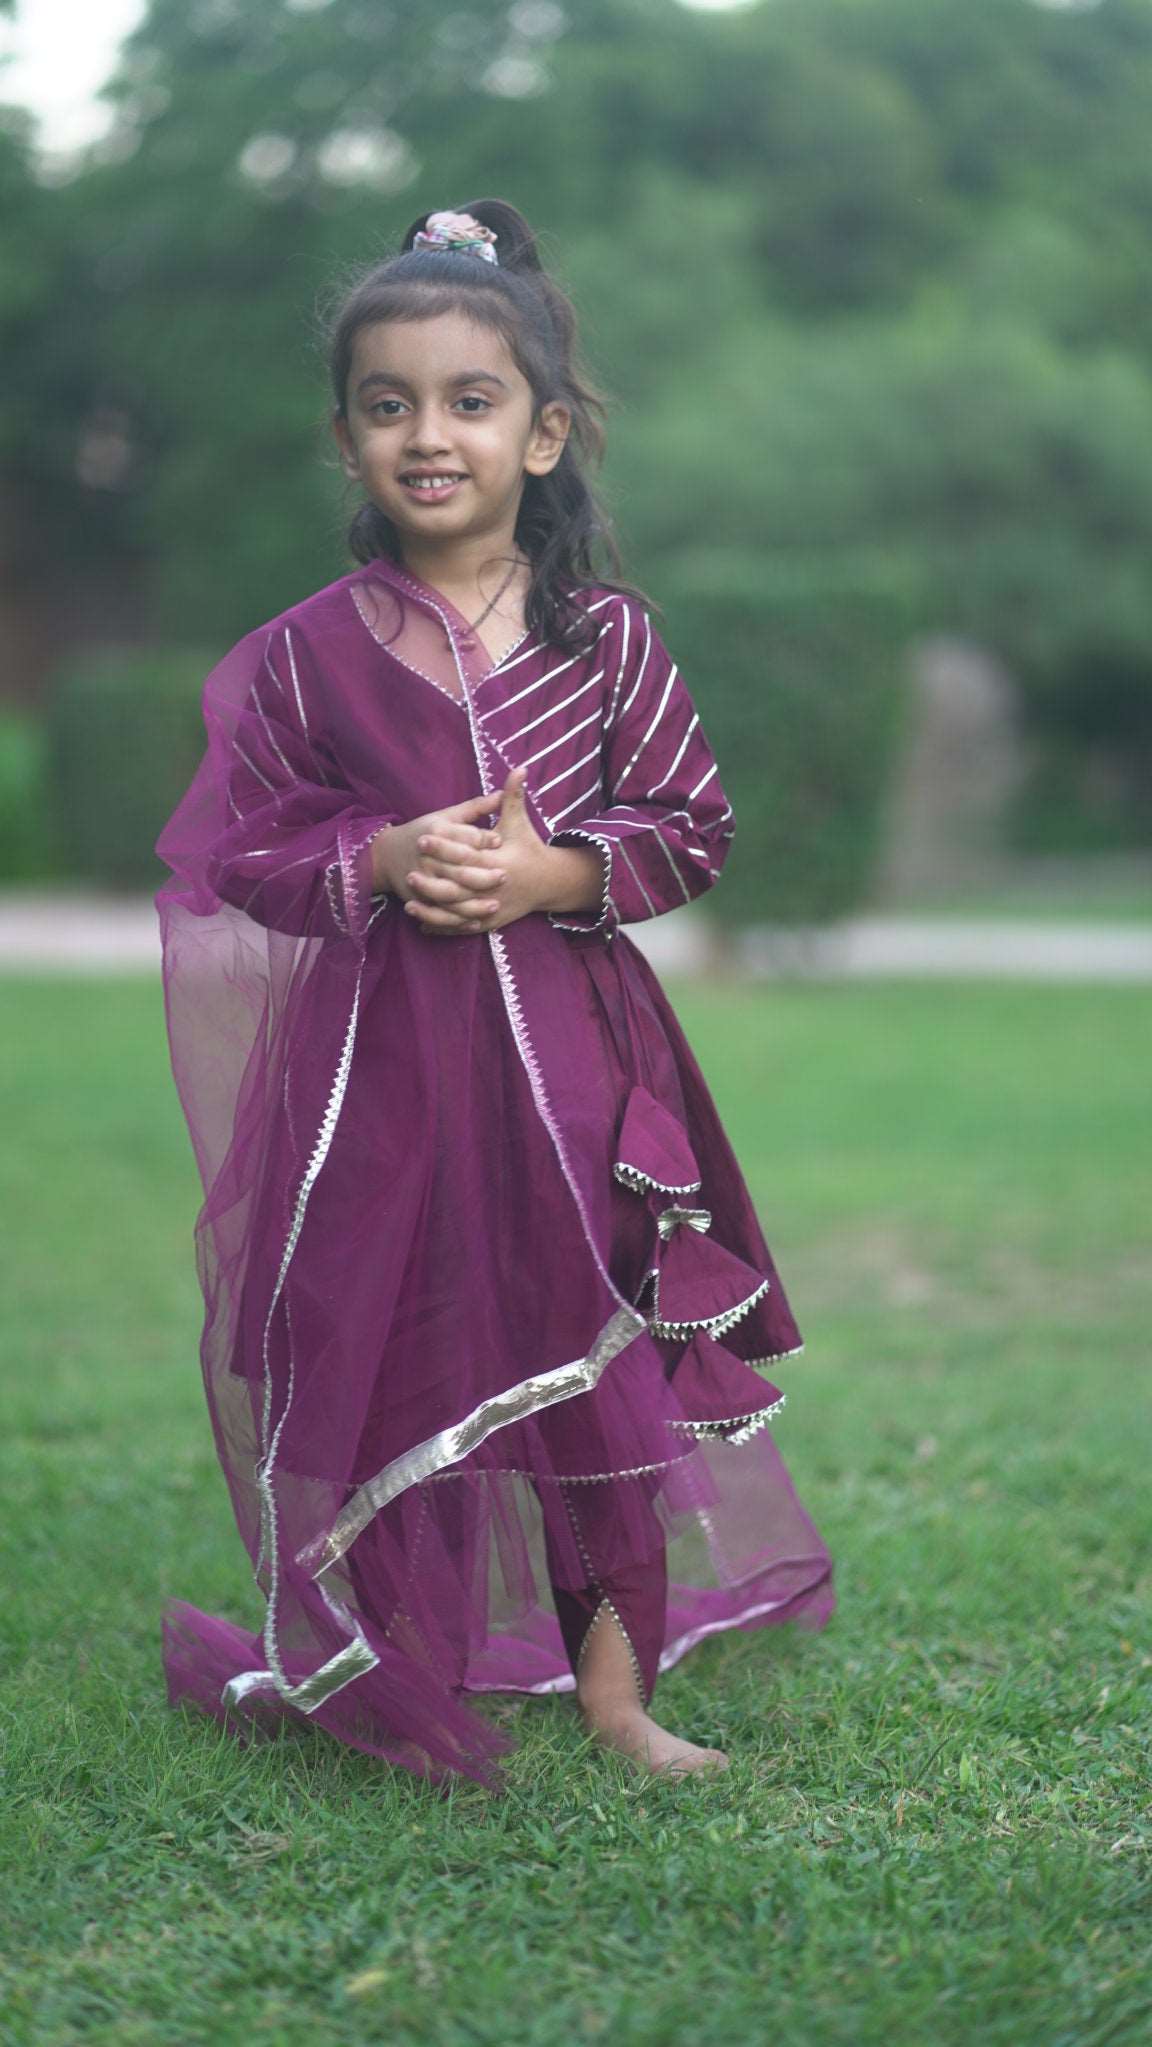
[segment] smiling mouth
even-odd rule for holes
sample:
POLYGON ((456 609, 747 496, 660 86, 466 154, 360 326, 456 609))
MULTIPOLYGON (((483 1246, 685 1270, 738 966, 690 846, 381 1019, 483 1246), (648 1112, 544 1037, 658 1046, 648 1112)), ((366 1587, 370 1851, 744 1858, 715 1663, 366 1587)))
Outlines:
POLYGON ((415 496, 436 499, 446 496, 467 479, 462 473, 448 472, 437 472, 434 478, 424 479, 412 474, 402 475, 399 480, 406 490, 415 496))

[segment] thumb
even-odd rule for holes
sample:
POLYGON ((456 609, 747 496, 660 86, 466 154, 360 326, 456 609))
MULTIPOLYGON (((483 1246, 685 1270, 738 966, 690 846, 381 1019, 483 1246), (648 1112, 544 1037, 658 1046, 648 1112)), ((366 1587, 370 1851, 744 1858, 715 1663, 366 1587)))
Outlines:
POLYGON ((526 784, 526 770, 522 767, 514 767, 510 771, 502 792, 501 829, 514 829, 524 819, 526 812, 524 797, 526 784))

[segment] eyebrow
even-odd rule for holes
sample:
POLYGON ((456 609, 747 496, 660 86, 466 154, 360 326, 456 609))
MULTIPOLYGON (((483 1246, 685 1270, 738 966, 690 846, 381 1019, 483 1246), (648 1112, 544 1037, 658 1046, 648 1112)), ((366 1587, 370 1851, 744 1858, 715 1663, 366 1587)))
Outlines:
MULTIPOLYGON (((509 388, 503 379, 493 373, 480 369, 476 369, 455 374, 444 379, 447 386, 460 386, 473 383, 484 382, 495 385, 506 392, 509 388)), ((381 371, 373 371, 364 377, 357 386, 357 396, 361 395, 370 388, 384 386, 399 388, 410 392, 413 388, 404 378, 381 371)))

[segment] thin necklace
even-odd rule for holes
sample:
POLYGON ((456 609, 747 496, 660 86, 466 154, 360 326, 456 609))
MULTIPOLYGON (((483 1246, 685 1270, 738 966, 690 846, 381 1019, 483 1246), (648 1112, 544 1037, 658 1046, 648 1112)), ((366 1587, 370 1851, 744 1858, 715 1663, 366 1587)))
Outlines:
POLYGON ((473 629, 477 628, 492 610, 500 597, 509 584, 516 569, 525 565, 519 562, 514 562, 510 568, 507 575, 495 594, 478 619, 472 621, 473 629))

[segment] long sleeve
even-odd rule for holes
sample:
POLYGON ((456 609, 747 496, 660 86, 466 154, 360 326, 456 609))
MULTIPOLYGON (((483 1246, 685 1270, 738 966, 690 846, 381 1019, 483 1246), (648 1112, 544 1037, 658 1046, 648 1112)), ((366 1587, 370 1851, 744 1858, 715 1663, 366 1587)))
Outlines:
POLYGON ((649 919, 699 897, 718 880, 734 834, 733 814, 720 783, 717 765, 681 673, 643 607, 629 599, 620 605, 605 636, 605 710, 602 727, 599 790, 589 793, 587 810, 570 822, 554 819, 549 844, 596 844, 604 860, 604 887, 599 907, 583 912, 550 913, 550 923, 563 930, 590 931, 649 919))
POLYGON ((227 820, 211 848, 205 875, 212 890, 264 926, 297 934, 350 938, 362 944, 372 910, 372 842, 382 829, 403 820, 370 802, 370 793, 349 788, 317 739, 319 711, 304 650, 290 626, 269 629, 248 692, 241 704, 214 703, 209 681, 205 694, 205 714, 217 785, 224 787, 227 820))

